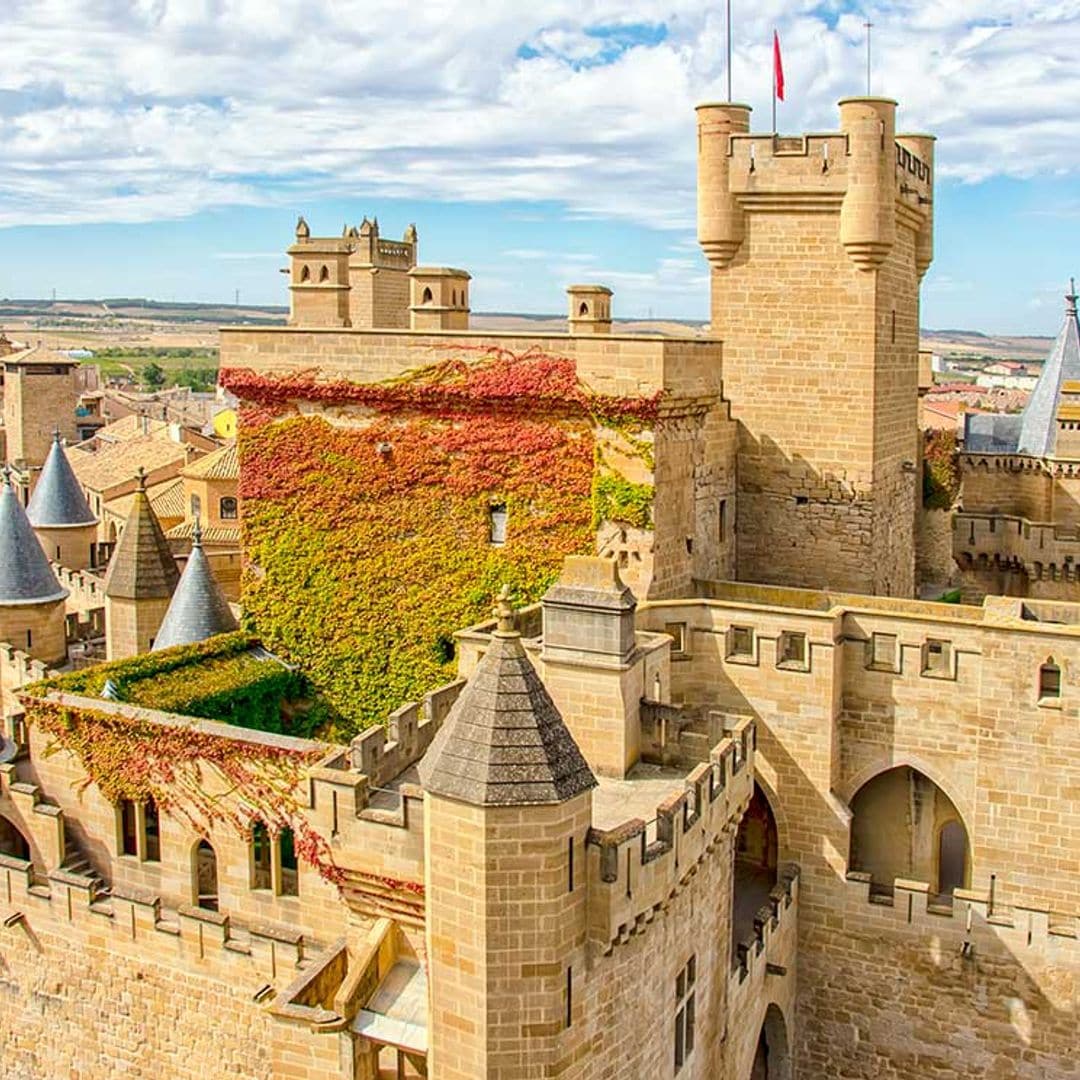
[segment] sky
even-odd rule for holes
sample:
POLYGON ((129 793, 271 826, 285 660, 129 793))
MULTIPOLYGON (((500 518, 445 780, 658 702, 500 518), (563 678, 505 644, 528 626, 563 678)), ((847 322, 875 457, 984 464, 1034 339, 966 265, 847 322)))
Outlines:
MULTIPOLYGON (((287 303, 284 253, 301 212, 317 235, 339 235, 343 225, 377 215, 383 236, 396 238, 415 221, 423 263, 462 266, 473 273, 472 310, 562 313, 571 281, 599 281, 613 287, 615 316, 707 318, 708 275, 695 238, 695 103, 727 99, 725 4, 717 0, 497 0, 393 2, 382 0, 2 0, 0 15, 0 297, 140 296, 179 301, 287 303)), ((1080 272, 1080 0, 916 0, 865 4, 733 0, 733 98, 753 105, 753 130, 769 130, 772 31, 780 33, 787 89, 777 125, 784 132, 835 130, 839 98, 866 92, 864 22, 873 22, 871 92, 899 99, 898 130, 936 133, 936 259, 923 284, 923 326, 1001 333, 1056 333, 1069 277, 1080 272)))

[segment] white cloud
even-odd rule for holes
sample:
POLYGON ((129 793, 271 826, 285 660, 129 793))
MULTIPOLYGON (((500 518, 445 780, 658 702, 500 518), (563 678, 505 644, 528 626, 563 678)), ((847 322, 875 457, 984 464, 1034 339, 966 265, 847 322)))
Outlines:
MULTIPOLYGON (((615 216, 675 229, 691 226, 694 212, 694 103, 726 96, 723 6, 703 0, 540 0, 464 6, 441 0, 405 7, 397 0, 275 0, 7 0, 0 84, 0 225, 178 217, 208 206, 298 204, 326 196, 559 201, 574 215, 615 216)), ((1080 64, 1080 2, 1020 0, 899 0, 875 15, 875 90, 901 99, 901 127, 939 134, 939 175, 970 181, 1000 174, 1020 177, 1080 170, 1080 64)), ((781 127, 793 131, 834 127, 836 99, 862 90, 863 15, 844 11, 847 5, 763 0, 736 25, 735 97, 752 102, 759 127, 768 121, 771 27, 780 28, 789 99, 781 108, 781 127), (831 29, 823 13, 839 12, 831 29)))

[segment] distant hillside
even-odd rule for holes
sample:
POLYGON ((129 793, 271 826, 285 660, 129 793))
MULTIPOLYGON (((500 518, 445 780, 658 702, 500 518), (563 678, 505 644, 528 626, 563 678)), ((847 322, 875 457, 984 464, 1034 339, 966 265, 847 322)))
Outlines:
MULTIPOLYGON (((278 305, 234 305, 160 301, 138 298, 119 297, 99 299, 0 299, 0 328, 7 326, 15 335, 64 347, 110 344, 185 346, 216 346, 218 326, 236 324, 271 326, 284 324, 289 308, 278 305)), ((922 347, 946 356, 1030 361, 1043 359, 1051 346, 1050 337, 989 335, 976 330, 942 329, 921 331, 922 347)), ((566 315, 504 312, 473 312, 471 319, 474 329, 523 333, 556 333, 566 331, 566 315)), ((708 335, 708 324, 702 320, 662 319, 615 319, 614 333, 696 336, 708 335)))

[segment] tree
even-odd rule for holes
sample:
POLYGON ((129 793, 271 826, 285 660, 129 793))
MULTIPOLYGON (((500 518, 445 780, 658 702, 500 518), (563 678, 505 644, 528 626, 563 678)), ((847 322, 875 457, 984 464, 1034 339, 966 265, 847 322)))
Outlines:
POLYGON ((143 367, 143 381, 146 386, 152 390, 157 390, 164 386, 165 382, 165 372, 159 365, 152 361, 143 367))

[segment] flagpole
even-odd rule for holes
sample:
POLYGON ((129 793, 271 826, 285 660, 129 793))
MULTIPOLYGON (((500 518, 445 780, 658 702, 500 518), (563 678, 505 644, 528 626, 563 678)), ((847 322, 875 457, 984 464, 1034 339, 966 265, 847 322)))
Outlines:
POLYGON ((772 130, 774 137, 777 132, 777 77, 775 57, 775 44, 774 51, 772 69, 772 130))
POLYGON ((727 0, 727 100, 729 103, 733 101, 732 88, 732 35, 731 12, 731 0, 727 0))

